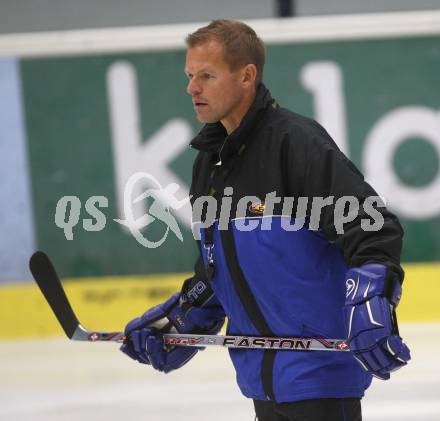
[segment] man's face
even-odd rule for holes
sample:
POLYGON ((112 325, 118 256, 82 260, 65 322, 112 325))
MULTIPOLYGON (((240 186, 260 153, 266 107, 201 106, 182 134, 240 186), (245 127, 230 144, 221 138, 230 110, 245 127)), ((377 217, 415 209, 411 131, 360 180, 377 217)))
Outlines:
POLYGON ((214 123, 220 121, 227 121, 232 118, 241 104, 244 92, 242 81, 243 77, 243 73, 242 68, 232 72, 229 66, 224 60, 223 47, 219 42, 213 41, 187 49, 185 72, 189 79, 187 91, 192 97, 193 106, 195 110, 198 120, 203 123, 214 123))

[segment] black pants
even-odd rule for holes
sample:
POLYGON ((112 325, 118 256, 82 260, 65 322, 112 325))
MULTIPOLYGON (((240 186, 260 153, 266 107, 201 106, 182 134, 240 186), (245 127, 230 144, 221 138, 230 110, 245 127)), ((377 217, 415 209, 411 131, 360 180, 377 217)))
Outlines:
POLYGON ((257 421, 362 421, 360 398, 342 398, 340 399, 314 399, 295 402, 279 403, 264 401, 254 400, 257 421))

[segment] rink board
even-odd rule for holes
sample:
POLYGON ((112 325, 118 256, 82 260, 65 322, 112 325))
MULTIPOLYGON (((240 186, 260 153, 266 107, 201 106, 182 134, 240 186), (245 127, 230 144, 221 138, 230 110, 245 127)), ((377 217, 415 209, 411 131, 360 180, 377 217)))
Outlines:
MULTIPOLYGON (((156 275, 141 277, 119 277, 68 279, 64 282, 66 292, 78 317, 87 328, 99 330, 122 330, 126 322, 156 304, 164 301, 180 289, 182 283, 190 274, 156 275)), ((0 287, 0 320, 2 320, 2 328, 0 332, 0 339, 35 338, 64 335, 58 323, 37 287, 33 284, 24 284, 6 285, 0 287)), ((437 298, 440 292, 440 263, 435 264, 404 264, 406 275, 402 301, 398 309, 399 320, 403 322, 417 322, 440 321, 440 308, 437 302, 437 298)))

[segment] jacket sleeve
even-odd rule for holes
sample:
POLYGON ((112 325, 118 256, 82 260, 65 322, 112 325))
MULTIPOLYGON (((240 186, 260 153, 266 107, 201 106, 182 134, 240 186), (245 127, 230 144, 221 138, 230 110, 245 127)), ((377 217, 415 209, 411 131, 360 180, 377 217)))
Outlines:
POLYGON ((350 160, 341 152, 328 134, 322 127, 316 123, 310 127, 295 127, 289 135, 286 158, 289 168, 287 172, 287 182, 295 196, 309 197, 309 210, 307 215, 310 216, 310 205, 313 197, 333 197, 333 203, 322 208, 319 224, 319 229, 329 241, 335 242, 343 251, 344 260, 351 267, 356 267, 369 262, 384 263, 399 281, 403 281, 403 271, 400 265, 400 256, 402 245, 403 230, 396 216, 384 206, 377 206, 373 208, 383 216, 383 226, 377 231, 366 231, 362 225, 362 220, 371 221, 370 213, 366 211, 365 202, 367 197, 378 196, 377 192, 365 181, 363 176, 350 160), (356 217, 343 225, 343 232, 335 226, 335 221, 342 210, 334 205, 345 196, 350 196, 357 199, 360 206, 356 217))

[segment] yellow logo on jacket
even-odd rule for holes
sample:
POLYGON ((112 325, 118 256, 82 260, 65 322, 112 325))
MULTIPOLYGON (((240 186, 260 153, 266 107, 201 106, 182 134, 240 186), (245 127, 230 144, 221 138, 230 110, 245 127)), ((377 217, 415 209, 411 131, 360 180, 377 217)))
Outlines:
POLYGON ((265 208, 265 204, 263 203, 254 203, 249 206, 249 211, 254 214, 259 215, 263 215, 265 208))

